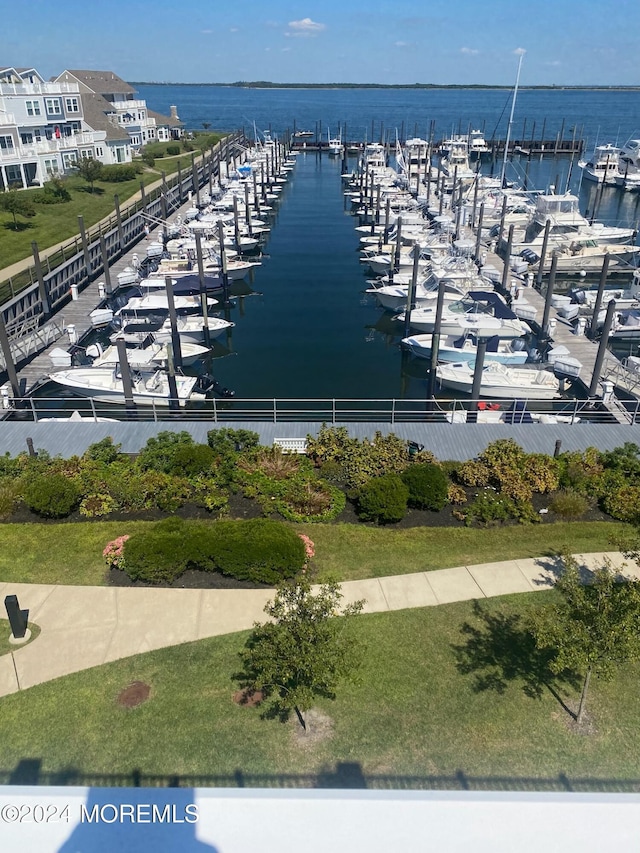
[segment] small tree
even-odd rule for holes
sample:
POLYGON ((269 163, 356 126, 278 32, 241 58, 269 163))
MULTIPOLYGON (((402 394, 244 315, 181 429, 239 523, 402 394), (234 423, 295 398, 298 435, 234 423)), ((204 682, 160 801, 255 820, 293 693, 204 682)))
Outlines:
POLYGON ((265 715, 287 719, 294 710, 302 727, 308 732, 308 721, 304 716, 317 697, 335 699, 335 691, 341 681, 355 680, 356 671, 361 663, 363 647, 350 630, 352 617, 362 610, 364 602, 359 601, 340 610, 339 605, 342 595, 336 582, 324 583, 314 595, 307 578, 286 582, 278 587, 274 600, 264 608, 273 621, 256 625, 240 655, 244 665, 244 672, 238 677, 245 689, 262 692, 264 698, 273 700, 265 715))
POLYGON ((83 179, 89 183, 91 194, 94 190, 94 182, 100 178, 102 173, 103 164, 94 158, 81 158, 73 163, 73 167, 83 179))
POLYGON ((13 220, 13 228, 17 231, 19 227, 17 220, 17 215, 27 218, 35 216, 36 211, 31 201, 15 188, 12 188, 0 193, 0 209, 12 214, 13 220))
POLYGON ((640 657, 640 581, 623 579, 614 574, 608 562, 596 570, 589 584, 582 582, 576 561, 571 557, 564 557, 564 571, 554 586, 562 598, 558 604, 546 608, 533 619, 532 626, 538 648, 551 650, 556 654, 550 663, 551 672, 560 673, 569 670, 583 670, 584 678, 576 720, 578 724, 582 722, 591 675, 596 675, 606 679, 611 678, 617 666, 640 657))

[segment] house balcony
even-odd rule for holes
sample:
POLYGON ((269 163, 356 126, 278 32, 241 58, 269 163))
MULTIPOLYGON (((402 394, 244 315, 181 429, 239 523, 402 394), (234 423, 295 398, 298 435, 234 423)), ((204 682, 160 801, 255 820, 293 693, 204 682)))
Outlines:
POLYGON ((0 112, 0 126, 16 126, 16 122, 15 115, 11 113, 0 112))
POLYGON ((23 83, 19 84, 7 83, 0 83, 0 96, 5 95, 22 95, 26 96, 39 95, 48 95, 57 96, 69 94, 79 94, 79 85, 76 83, 59 83, 45 82, 43 83, 23 83))
POLYGON ((13 162, 18 163, 26 159, 64 151, 76 150, 80 147, 105 143, 106 134, 103 130, 95 132, 82 132, 58 139, 44 140, 27 144, 21 144, 11 149, 0 148, 0 162, 5 163, 13 162))

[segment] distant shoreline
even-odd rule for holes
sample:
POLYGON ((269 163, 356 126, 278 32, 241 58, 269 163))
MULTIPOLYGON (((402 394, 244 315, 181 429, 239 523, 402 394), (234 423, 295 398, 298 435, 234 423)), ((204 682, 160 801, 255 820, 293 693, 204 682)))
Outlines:
MULTIPOLYGON (((129 85, 134 86, 209 86, 217 88, 236 89, 478 89, 482 90, 495 89, 512 89, 513 86, 492 85, 488 83, 445 83, 441 84, 433 83, 273 83, 261 80, 249 82, 227 83, 172 83, 168 81, 148 80, 128 80, 129 85)), ((640 84, 633 86, 568 86, 552 85, 520 86, 521 90, 561 91, 594 92, 635 92, 640 91, 640 84)))
MULTIPOLYGON (((253 89, 323 89, 327 90, 346 89, 439 90, 509 90, 514 87, 507 85, 471 84, 438 84, 418 83, 414 84, 340 83, 325 84, 321 83, 278 83, 263 81, 223 83, 183 83, 152 81, 127 81, 130 85, 198 87, 215 87, 253 89)), ((634 85, 537 85, 521 86, 520 90, 567 91, 640 91, 640 84, 634 85)))

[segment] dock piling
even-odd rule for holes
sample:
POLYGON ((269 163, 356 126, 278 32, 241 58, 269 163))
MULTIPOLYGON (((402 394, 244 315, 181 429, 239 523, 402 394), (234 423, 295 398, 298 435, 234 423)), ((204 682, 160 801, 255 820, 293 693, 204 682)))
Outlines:
POLYGON ((615 300, 611 300, 608 304, 604 324, 592 375, 589 391, 590 396, 594 396, 597 392, 607 347, 609 336, 611 329, 616 308, 616 304, 615 300))

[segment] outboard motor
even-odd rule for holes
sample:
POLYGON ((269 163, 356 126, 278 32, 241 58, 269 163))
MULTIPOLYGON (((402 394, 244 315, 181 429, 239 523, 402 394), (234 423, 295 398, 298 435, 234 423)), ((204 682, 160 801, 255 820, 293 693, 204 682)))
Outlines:
POLYGON ((208 374, 200 374, 195 385, 195 391, 206 394, 212 392, 227 398, 235 396, 235 392, 225 387, 214 377, 208 374))

